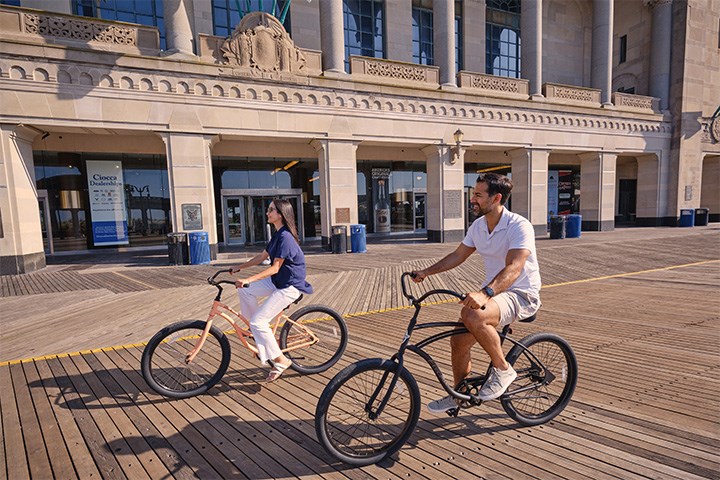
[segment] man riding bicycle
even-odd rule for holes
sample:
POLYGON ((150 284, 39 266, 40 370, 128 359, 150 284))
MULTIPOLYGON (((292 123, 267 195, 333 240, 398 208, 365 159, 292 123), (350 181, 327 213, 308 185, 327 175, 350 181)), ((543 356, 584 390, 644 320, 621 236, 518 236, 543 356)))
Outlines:
MULTIPOLYGON (((482 256, 485 263, 486 279, 491 279, 477 292, 470 292, 462 303, 461 321, 470 333, 451 336, 451 353, 454 384, 458 385, 471 371, 471 348, 477 341, 490 357, 492 364, 490 375, 479 392, 479 398, 484 401, 496 399, 504 393, 517 376, 516 371, 505 361, 497 328, 534 315, 541 306, 539 294, 541 282, 537 259, 533 226, 527 219, 504 208, 513 186, 507 177, 492 172, 478 175, 474 194, 471 200, 474 212, 480 216, 469 228, 466 236, 456 250, 429 267, 416 272, 414 282, 422 282, 425 277, 452 269, 463 263, 475 250, 482 256)), ((428 410, 433 413, 442 413, 457 407, 456 401, 450 396, 428 403, 428 410)))

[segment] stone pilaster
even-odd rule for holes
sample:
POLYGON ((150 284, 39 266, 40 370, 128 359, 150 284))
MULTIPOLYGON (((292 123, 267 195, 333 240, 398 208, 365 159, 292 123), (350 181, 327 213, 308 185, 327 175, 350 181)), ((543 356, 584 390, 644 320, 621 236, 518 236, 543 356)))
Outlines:
POLYGON ((464 70, 472 72, 486 73, 486 0, 468 0, 463 3, 462 21, 463 23, 462 35, 464 59, 464 70))
POLYGON ((578 155, 581 161, 581 189, 580 212, 582 216, 582 229, 589 231, 605 231, 614 230, 615 200, 616 154, 601 152, 591 152, 578 155))
POLYGON ((3 124, 0 128, 0 275, 9 275, 32 272, 46 266, 39 212, 32 148, 32 139, 39 134, 32 129, 20 126, 3 124))
POLYGON ((320 36, 321 40, 323 71, 337 74, 341 74, 345 73, 344 60, 344 33, 343 10, 343 4, 342 0, 320 0, 319 4, 320 10, 320 36))
POLYGON ((543 149, 521 148, 508 151, 512 167, 512 176, 513 188, 511 198, 512 211, 526 217, 533 225, 536 236, 543 236, 547 234, 548 198, 548 166, 549 150, 543 149))
POLYGON ((531 98, 542 98, 542 0, 527 0, 522 3, 521 16, 522 58, 521 57, 522 69, 522 78, 529 79, 530 94, 531 98))
POLYGON ((217 231, 211 156, 211 147, 215 137, 205 135, 176 133, 161 133, 161 138, 165 141, 168 169, 168 177, 173 225, 173 231, 177 232, 186 231, 183 225, 183 216, 182 205, 187 204, 200 204, 202 212, 202 231, 207 231, 212 259, 217 258, 217 246, 218 240, 217 231))
POLYGON ((663 225, 662 214, 660 207, 664 191, 661 184, 661 170, 658 155, 654 154, 637 155, 636 160, 638 165, 637 176, 636 226, 658 226, 663 225))
POLYGON ((412 1, 391 1, 385 3, 386 40, 387 58, 391 60, 409 62, 413 62, 412 51, 412 1))
POLYGON ((453 0, 433 2, 433 31, 434 53, 434 62, 440 69, 440 84, 444 87, 457 87, 456 77, 455 48, 455 23, 454 2, 453 0))
POLYGON ((613 36, 613 0, 593 0, 593 20, 592 43, 591 66, 591 75, 592 87, 601 90, 601 103, 606 106, 611 105, 612 68, 613 36))
POLYGON ((192 7, 191 0, 163 0, 163 6, 164 20, 166 28, 166 53, 194 56, 193 47, 193 36, 190 19, 192 7))
POLYGON ((652 0, 648 3, 652 11, 652 20, 650 54, 649 94, 660 99, 660 109, 664 111, 669 109, 671 52, 672 44, 672 0, 652 0))
POLYGON ((427 203, 426 208, 427 236, 428 240, 441 243, 461 241, 464 237, 464 218, 466 208, 464 198, 464 150, 460 149, 460 157, 455 164, 451 163, 453 156, 450 146, 445 145, 429 146, 422 150, 427 159, 427 203))
POLYGON ((331 227, 335 225, 347 225, 349 234, 349 225, 358 223, 357 163, 356 156, 357 142, 348 140, 338 140, 318 139, 311 142, 312 146, 317 150, 318 156, 320 184, 321 230, 321 239, 323 247, 330 248, 331 227))

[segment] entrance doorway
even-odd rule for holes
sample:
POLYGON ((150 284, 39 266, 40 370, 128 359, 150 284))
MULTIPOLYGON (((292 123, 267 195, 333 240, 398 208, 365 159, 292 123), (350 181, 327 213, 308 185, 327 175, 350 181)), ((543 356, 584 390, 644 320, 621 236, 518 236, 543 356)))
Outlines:
POLYGON ((273 228, 267 222, 266 211, 273 199, 278 198, 288 200, 293 207, 297 229, 301 242, 304 241, 304 231, 301 192, 294 190, 273 191, 222 190, 223 220, 223 228, 226 245, 245 245, 262 244, 269 241, 273 228))
POLYGON ((627 225, 634 225, 636 216, 637 180, 635 179, 620 179, 619 184, 618 217, 615 223, 627 225))
POLYGON ((414 196, 414 227, 416 231, 426 231, 426 200, 427 194, 417 194, 417 192, 414 196))

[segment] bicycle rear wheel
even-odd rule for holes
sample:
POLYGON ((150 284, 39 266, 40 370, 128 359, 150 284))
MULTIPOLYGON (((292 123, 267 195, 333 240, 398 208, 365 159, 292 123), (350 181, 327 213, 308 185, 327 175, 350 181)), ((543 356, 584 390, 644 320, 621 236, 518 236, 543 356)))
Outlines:
POLYGON ((417 383, 408 370, 391 361, 377 358, 365 360, 352 364, 337 374, 325 388, 318 402, 315 418, 316 432, 321 443, 328 452, 341 461, 356 466, 364 466, 379 462, 399 450, 413 432, 420 414, 420 393, 417 383), (379 416, 375 418, 369 412, 376 412, 378 405, 385 397, 396 371, 399 375, 387 403, 379 416), (381 385, 371 404, 371 399, 381 385))
POLYGON ((151 338, 144 350, 141 361, 141 371, 146 382, 156 393, 172 398, 188 398, 205 392, 217 383, 225 373, 229 365, 231 353, 229 341, 223 332, 215 326, 211 327, 209 334, 201 350, 190 363, 186 363, 186 356, 195 346, 206 325, 204 321, 182 321, 164 328, 151 338))
POLYGON ((546 423, 557 415, 566 407, 574 392, 577 381, 577 362, 575 354, 569 344, 559 336, 547 333, 536 333, 523 338, 520 342, 525 348, 516 344, 508 354, 506 359, 516 370, 518 377, 501 399, 501 404, 508 415, 522 425, 531 426, 546 423))
POLYGON ((344 352, 348 341, 347 326, 342 316, 331 308, 320 305, 310 305, 295 311, 289 318, 296 323, 286 322, 282 327, 279 338, 280 347, 283 351, 288 350, 285 355, 293 361, 292 368, 300 373, 307 374, 319 373, 328 369, 338 361, 344 352))

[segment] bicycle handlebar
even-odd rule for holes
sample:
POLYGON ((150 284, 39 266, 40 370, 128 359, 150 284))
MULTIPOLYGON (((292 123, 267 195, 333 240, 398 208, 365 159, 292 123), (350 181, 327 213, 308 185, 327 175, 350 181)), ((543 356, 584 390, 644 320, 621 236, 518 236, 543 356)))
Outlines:
POLYGON ((413 303, 420 303, 430 296, 442 294, 454 296, 463 302, 467 296, 467 294, 463 294, 450 290, 444 289, 430 290, 417 299, 412 295, 408 291, 406 280, 407 277, 415 278, 418 275, 414 272, 404 272, 401 277, 402 294, 413 303))
MULTIPOLYGON (((208 277, 207 280, 208 283, 216 287, 220 290, 222 290, 221 284, 226 284, 236 286, 236 282, 226 280, 216 281, 215 278, 219 275, 223 273, 227 273, 231 274, 233 270, 231 269, 224 269, 216 272, 212 277, 208 277)), ((243 284, 243 288, 248 288, 251 283, 243 284)))

